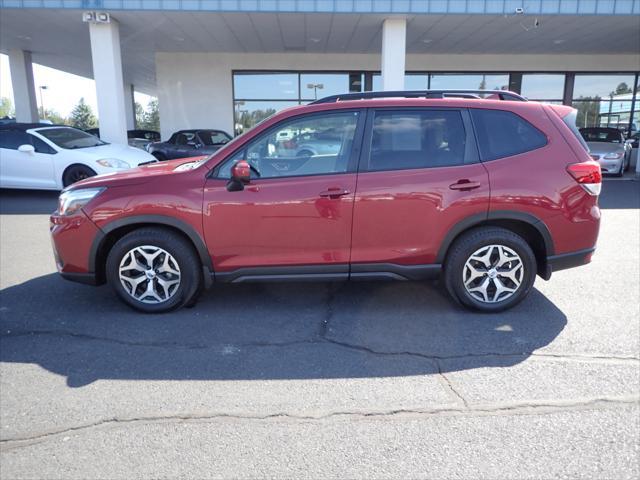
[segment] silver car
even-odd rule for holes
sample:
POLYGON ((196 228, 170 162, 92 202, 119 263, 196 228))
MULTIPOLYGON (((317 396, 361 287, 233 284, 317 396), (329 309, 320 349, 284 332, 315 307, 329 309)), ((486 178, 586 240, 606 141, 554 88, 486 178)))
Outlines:
POLYGON ((622 176, 629 167, 631 155, 632 146, 630 141, 625 141, 623 134, 616 128, 594 127, 580 129, 580 132, 588 146, 592 157, 599 162, 603 173, 622 176))

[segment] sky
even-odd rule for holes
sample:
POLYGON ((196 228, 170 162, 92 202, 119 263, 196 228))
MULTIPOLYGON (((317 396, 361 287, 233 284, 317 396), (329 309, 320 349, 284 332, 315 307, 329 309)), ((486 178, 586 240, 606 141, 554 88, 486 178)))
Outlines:
MULTIPOLYGON (((82 96, 97 116, 97 106, 95 86, 95 82, 91 79, 75 75, 34 63, 33 68, 38 107, 40 107, 40 91, 39 86, 48 86, 42 93, 42 99, 46 110, 52 109, 67 117, 82 96)), ((11 82, 8 56, 0 53, 0 97, 8 97, 15 104, 11 82)), ((152 97, 136 92, 135 99, 145 107, 152 97)))

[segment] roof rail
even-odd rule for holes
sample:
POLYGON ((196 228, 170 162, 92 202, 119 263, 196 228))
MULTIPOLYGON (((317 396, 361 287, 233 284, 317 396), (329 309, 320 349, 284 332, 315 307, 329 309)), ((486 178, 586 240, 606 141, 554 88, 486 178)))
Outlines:
POLYGON ((501 100, 528 101, 524 97, 514 92, 503 90, 462 90, 452 89, 450 90, 418 90, 396 91, 378 91, 372 92, 350 93, 329 96, 316 100, 310 104, 317 104, 332 103, 340 101, 372 99, 381 98, 421 98, 440 99, 449 97, 464 98, 473 98, 478 99, 483 98, 479 95, 496 95, 501 100))

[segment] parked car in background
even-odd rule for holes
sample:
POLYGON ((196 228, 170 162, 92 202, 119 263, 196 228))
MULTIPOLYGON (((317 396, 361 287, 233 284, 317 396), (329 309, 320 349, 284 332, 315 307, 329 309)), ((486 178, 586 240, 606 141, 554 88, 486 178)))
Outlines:
POLYGON ((174 133, 168 141, 148 144, 147 151, 159 160, 177 159, 197 156, 208 155, 215 152, 231 140, 231 136, 227 133, 221 130, 201 129, 195 129, 191 130, 182 130, 174 133))
POLYGON ((320 155, 335 155, 340 149, 344 135, 344 133, 330 129, 322 129, 324 130, 309 131, 297 134, 289 139, 282 140, 280 135, 276 144, 279 155, 287 157, 308 157, 320 155))
POLYGON ((599 162, 603 173, 614 174, 621 177, 629 167, 632 147, 631 141, 626 141, 622 132, 616 128, 598 127, 580 128, 580 133, 586 142, 590 150, 592 157, 599 162))
POLYGON ((194 304, 201 290, 213 282, 386 280, 423 280, 440 276, 451 296, 466 307, 493 313, 516 305, 531 291, 536 275, 548 280, 555 271, 590 263, 596 245, 600 222, 599 197, 602 174, 575 125, 577 111, 568 106, 529 102, 512 92, 501 92, 499 99, 457 98, 451 92, 431 91, 406 93, 389 92, 390 98, 379 98, 384 92, 341 95, 278 112, 210 156, 164 162, 82 182, 64 191, 50 222, 57 268, 65 279, 92 284, 108 283, 125 303, 144 312, 160 312, 194 304), (283 131, 324 133, 340 142, 332 154, 303 157, 282 156, 277 147, 283 131))
MULTIPOLYGON (((153 130, 137 129, 127 130, 128 143, 130 146, 145 150, 150 143, 160 141, 160 133, 153 130)), ((100 132, 99 128, 86 129, 85 131, 100 138, 100 132)))
POLYGON ((109 144, 81 130, 66 126, 45 126, 38 124, 13 123, 0 126, 0 187, 7 188, 44 189, 59 190, 75 182, 98 174, 114 172, 156 161, 154 157, 146 152, 124 145, 109 144))
POLYGON ((628 122, 622 122, 624 123, 619 123, 616 125, 612 125, 612 127, 619 129, 625 136, 626 137, 630 137, 634 135, 634 134, 638 132, 636 124, 632 122, 630 126, 628 122))

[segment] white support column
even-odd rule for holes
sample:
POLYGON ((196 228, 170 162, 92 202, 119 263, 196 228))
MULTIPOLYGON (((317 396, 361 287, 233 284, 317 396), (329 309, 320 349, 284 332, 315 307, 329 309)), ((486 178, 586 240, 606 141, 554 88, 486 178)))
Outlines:
POLYGON ((31 52, 20 50, 9 50, 9 57, 10 70, 15 106, 16 118, 17 122, 34 123, 39 122, 39 118, 34 81, 31 56, 31 52))
POLYGON ((124 86, 123 81, 120 43, 119 26, 116 20, 111 18, 109 23, 89 23, 93 70, 96 87, 100 133, 102 139, 112 143, 127 144, 127 127, 124 86))
POLYGON ((381 70, 382 74, 382 89, 386 91, 393 90, 404 90, 405 86, 405 68, 406 46, 406 19, 402 18, 388 18, 383 21, 381 70))
POLYGON ((125 111, 127 126, 127 130, 132 130, 136 128, 135 106, 134 93, 134 87, 132 84, 128 84, 124 83, 124 93, 125 111))

